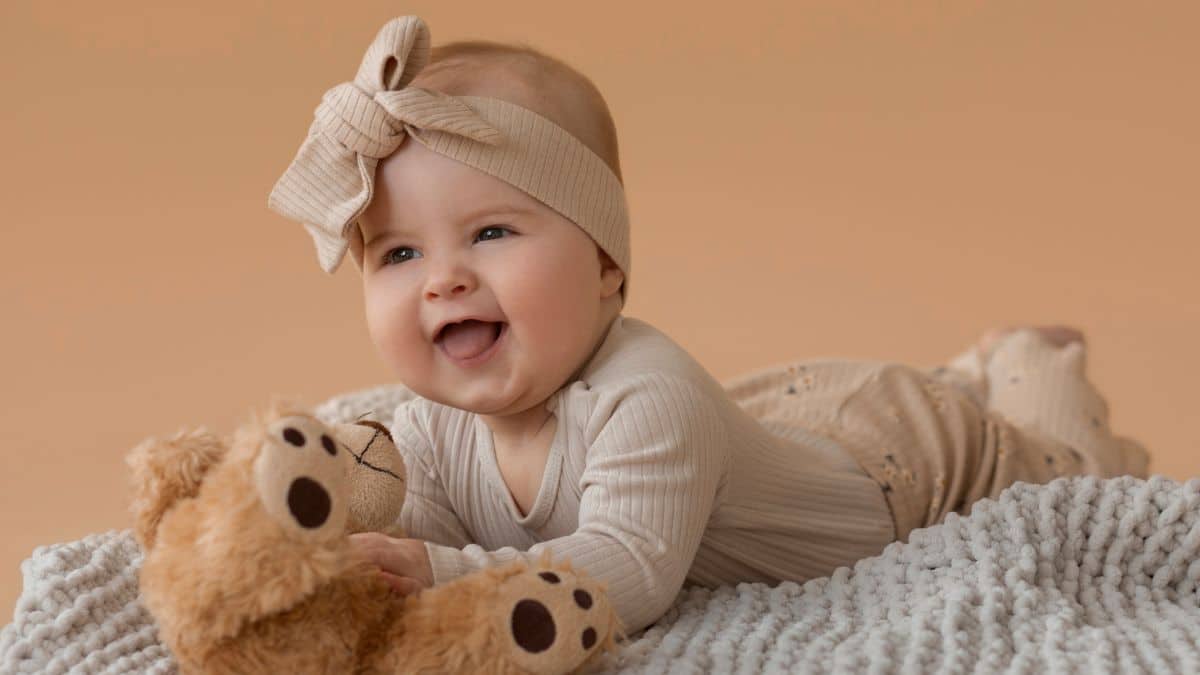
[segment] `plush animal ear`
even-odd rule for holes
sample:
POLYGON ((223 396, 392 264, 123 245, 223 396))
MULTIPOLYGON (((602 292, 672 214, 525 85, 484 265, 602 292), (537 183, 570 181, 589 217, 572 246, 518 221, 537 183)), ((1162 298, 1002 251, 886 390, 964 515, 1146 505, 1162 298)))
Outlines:
POLYGON ((350 470, 351 499, 348 532, 377 531, 390 531, 400 514, 405 497, 406 483, 405 465, 388 429, 380 423, 369 420, 362 420, 352 423, 338 424, 333 428, 334 434, 355 459, 350 470))
POLYGON ((134 518, 134 533, 143 551, 149 551, 154 544, 158 526, 165 514, 180 500, 194 498, 205 475, 228 452, 228 444, 224 439, 204 428, 181 431, 168 439, 150 438, 137 445, 126 457, 126 463, 132 470, 134 495, 131 508, 134 518))
POLYGON ((395 442, 390 432, 384 424, 373 420, 359 420, 354 423, 362 426, 366 426, 376 430, 384 434, 389 442, 395 442))

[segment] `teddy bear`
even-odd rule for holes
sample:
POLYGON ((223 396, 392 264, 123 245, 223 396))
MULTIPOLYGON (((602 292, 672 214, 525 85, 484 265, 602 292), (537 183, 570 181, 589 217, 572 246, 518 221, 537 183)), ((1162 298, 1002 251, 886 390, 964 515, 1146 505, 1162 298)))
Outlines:
POLYGON ((350 532, 386 531, 397 518, 404 499, 405 465, 386 427, 371 421, 327 425, 298 405, 275 401, 227 438, 201 428, 143 441, 127 455, 134 483, 134 533, 145 554, 139 576, 140 599, 158 624, 160 638, 173 653, 183 673, 563 673, 577 671, 614 647, 621 627, 602 587, 566 562, 549 559, 481 570, 405 597, 394 594, 374 565, 356 556, 347 539, 350 532))

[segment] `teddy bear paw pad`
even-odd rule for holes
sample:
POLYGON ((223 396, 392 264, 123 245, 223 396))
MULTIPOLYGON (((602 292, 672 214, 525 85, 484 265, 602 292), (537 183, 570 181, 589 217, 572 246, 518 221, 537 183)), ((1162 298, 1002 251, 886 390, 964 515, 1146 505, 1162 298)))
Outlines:
POLYGON ((581 578, 574 573, 558 569, 530 569, 506 580, 501 587, 501 607, 506 610, 498 617, 503 623, 502 631, 512 642, 512 660, 520 667, 532 673, 560 673, 574 669, 584 662, 611 631, 612 614, 605 597, 593 582, 581 578))

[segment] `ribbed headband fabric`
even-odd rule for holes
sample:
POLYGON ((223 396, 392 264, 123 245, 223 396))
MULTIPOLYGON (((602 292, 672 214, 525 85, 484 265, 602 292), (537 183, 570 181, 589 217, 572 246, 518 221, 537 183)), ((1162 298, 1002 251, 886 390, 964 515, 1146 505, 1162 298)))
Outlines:
POLYGON ((313 238, 322 269, 333 274, 346 253, 354 223, 373 198, 375 170, 379 160, 392 154, 409 135, 432 150, 466 164, 517 187, 579 226, 609 255, 625 274, 623 295, 627 296, 630 273, 629 217, 624 190, 618 178, 601 158, 566 130, 536 112, 501 99, 471 96, 457 97, 422 88, 407 86, 428 62, 431 40, 428 26, 417 16, 405 16, 387 21, 369 47, 353 81, 337 85, 325 93, 297 155, 269 193, 268 208, 286 217, 301 222, 313 238))

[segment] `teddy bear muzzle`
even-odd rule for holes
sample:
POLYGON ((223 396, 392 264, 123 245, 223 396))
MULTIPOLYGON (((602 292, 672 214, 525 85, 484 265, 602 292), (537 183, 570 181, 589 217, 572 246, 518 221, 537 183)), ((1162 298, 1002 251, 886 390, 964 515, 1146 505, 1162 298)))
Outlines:
POLYGON ((347 485, 348 454, 338 443, 330 429, 316 419, 303 416, 291 416, 278 419, 267 426, 259 454, 254 464, 255 484, 264 507, 270 516, 288 531, 300 537, 323 540, 344 534, 349 506, 347 485))

